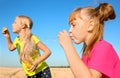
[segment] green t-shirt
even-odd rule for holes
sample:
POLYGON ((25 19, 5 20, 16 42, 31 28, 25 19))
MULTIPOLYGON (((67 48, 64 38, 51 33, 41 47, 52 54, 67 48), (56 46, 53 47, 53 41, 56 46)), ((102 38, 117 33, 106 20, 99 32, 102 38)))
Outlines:
MULTIPOLYGON (((28 68, 26 64, 24 63, 26 62, 22 62, 22 66, 24 70, 25 71, 27 76, 30 76, 35 75, 35 74, 40 72, 48 67, 47 63, 44 61, 40 63, 39 62, 38 66, 37 66, 35 71, 31 72, 28 71, 28 68)), ((22 45, 23 47, 23 41, 20 41, 19 37, 16 37, 16 38, 13 43, 14 46, 17 50, 20 55, 21 49, 22 45)), ((40 40, 34 35, 32 35, 32 39, 33 39, 35 44, 37 44, 40 40)), ((35 49, 37 50, 34 50, 34 54, 38 54, 36 55, 40 57, 39 49, 35 49)), ((33 55, 34 56, 30 56, 32 57, 34 61, 38 59, 38 57, 36 57, 33 55)))

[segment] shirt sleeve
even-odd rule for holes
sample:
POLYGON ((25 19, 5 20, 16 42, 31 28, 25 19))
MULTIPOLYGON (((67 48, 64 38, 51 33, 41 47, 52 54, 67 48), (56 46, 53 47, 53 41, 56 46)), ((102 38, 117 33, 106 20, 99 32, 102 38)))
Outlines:
POLYGON ((13 42, 13 45, 16 49, 18 41, 18 37, 17 36, 13 42))
POLYGON ((89 68, 94 69, 109 77, 111 77, 113 72, 115 62, 116 58, 115 59, 116 53, 114 49, 113 49, 112 45, 108 44, 99 44, 101 45, 97 45, 94 49, 91 55, 91 57, 89 61, 88 66, 89 68))
POLYGON ((37 36, 33 35, 32 37, 35 42, 36 45, 40 40, 37 36))

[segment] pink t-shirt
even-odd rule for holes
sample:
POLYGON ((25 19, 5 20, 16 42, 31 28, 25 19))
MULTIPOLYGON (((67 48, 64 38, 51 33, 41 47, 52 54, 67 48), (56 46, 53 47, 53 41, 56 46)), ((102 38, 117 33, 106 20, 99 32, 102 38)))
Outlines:
POLYGON ((91 69, 97 70, 98 71, 102 73, 103 74, 102 78, 120 78, 120 62, 119 57, 114 49, 111 44, 103 40, 102 40, 98 42, 97 42, 93 48, 90 53, 90 57, 89 59, 85 56, 82 57, 82 59, 87 66, 91 69))

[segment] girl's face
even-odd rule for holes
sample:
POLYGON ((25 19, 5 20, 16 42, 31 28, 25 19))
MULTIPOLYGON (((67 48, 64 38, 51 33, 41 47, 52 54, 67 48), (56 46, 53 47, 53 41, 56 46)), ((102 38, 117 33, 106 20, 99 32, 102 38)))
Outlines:
POLYGON ((12 31, 15 33, 19 33, 22 28, 21 23, 19 18, 18 19, 17 17, 12 25, 12 31))
POLYGON ((88 32, 87 26, 88 24, 88 20, 84 20, 77 17, 76 16, 76 20, 73 20, 70 24, 70 28, 69 33, 70 31, 70 36, 74 41, 77 45, 78 44, 82 42, 85 42, 88 32))

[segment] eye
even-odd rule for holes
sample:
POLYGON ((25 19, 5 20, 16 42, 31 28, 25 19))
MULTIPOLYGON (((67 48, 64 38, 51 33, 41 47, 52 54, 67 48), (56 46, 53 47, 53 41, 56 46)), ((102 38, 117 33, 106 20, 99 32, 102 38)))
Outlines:
POLYGON ((14 24, 16 24, 16 21, 14 21, 14 24))
POLYGON ((74 27, 77 25, 73 23, 72 22, 71 26, 74 27))
POLYGON ((70 26, 74 28, 75 26, 76 28, 76 23, 75 22, 71 22, 70 25, 70 26))

